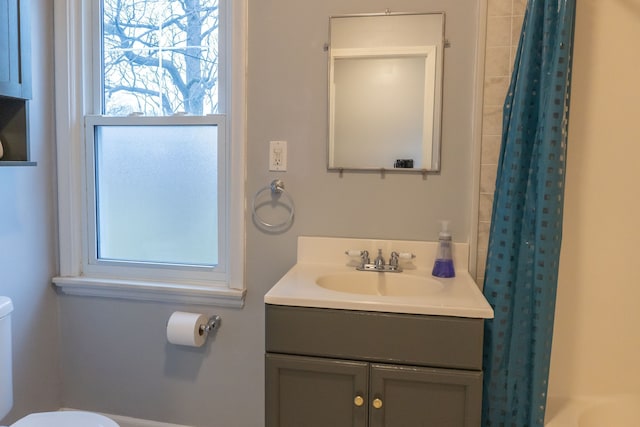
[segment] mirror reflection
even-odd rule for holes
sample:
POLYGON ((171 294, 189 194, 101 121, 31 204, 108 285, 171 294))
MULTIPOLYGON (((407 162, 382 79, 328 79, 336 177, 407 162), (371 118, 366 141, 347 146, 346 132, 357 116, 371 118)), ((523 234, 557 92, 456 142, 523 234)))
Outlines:
POLYGON ((401 171, 439 171, 444 25, 444 13, 427 14, 399 14, 340 16, 330 18, 329 91, 329 130, 328 169, 393 169, 401 171))

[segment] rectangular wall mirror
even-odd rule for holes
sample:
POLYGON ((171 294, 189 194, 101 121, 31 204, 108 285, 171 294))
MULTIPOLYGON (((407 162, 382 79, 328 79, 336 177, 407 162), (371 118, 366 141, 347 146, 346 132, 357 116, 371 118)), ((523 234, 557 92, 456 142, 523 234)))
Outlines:
POLYGON ((391 14, 338 16, 330 18, 329 83, 329 122, 328 169, 343 170, 439 171, 440 165, 441 116, 444 31, 445 13, 423 14, 391 14))

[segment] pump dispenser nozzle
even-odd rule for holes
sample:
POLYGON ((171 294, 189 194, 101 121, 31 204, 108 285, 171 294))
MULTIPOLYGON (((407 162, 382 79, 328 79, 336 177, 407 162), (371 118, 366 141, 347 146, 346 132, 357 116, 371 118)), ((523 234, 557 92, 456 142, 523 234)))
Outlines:
POLYGON ((439 234, 439 240, 437 253, 433 268, 432 275, 436 277, 447 278, 455 277, 455 272, 452 255, 452 239, 451 234, 448 230, 449 221, 441 221, 441 230, 439 234))

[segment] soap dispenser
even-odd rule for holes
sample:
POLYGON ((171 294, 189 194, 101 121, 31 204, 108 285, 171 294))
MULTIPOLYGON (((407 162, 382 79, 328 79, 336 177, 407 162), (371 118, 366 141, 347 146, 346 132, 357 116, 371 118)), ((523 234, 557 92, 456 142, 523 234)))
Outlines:
POLYGON ((448 278, 455 277, 455 273, 452 255, 452 239, 451 234, 448 230, 448 221, 441 221, 441 230, 439 234, 439 238, 437 252, 432 273, 433 276, 443 278, 448 278))

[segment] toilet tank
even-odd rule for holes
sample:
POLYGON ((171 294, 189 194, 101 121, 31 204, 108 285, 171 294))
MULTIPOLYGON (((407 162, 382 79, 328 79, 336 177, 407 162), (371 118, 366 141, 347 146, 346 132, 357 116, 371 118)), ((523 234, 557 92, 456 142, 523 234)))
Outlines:
POLYGON ((12 363, 11 313, 13 310, 12 300, 6 297, 0 296, 0 420, 2 420, 9 412, 13 405, 12 363))

